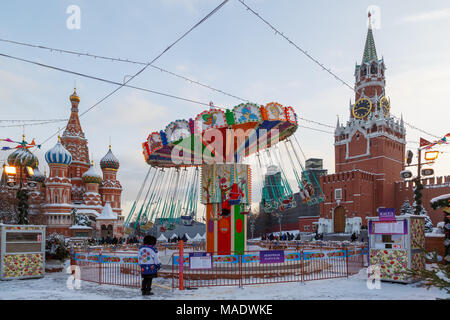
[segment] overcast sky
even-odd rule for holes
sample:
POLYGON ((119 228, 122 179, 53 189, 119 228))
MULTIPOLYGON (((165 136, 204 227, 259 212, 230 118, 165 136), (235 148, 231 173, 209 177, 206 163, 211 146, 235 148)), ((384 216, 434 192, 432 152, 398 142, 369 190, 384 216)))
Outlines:
MULTIPOLYGON (((384 56, 386 66, 387 94, 391 100, 391 112, 417 127, 441 137, 450 131, 448 94, 450 87, 450 68, 448 32, 450 28, 450 3, 446 1, 294 1, 246 0, 247 4, 281 31, 352 86, 354 82, 354 67, 361 62, 367 29, 367 8, 373 4, 379 8, 374 36, 379 59, 384 56)), ((155 65, 199 81, 237 96, 262 104, 273 101, 293 106, 298 116, 335 126, 337 114, 342 122, 348 121, 349 100, 355 101, 353 92, 318 67, 247 10, 236 0, 231 0, 224 7, 160 58, 155 65)), ((0 38, 64 49, 146 62, 150 61, 221 2, 217 0, 91 1, 73 0, 54 0, 45 2, 29 1, 10 1, 3 3, 0 12, 0 38), (80 29, 68 29, 66 22, 70 15, 66 11, 70 5, 76 5, 81 9, 80 29)), ((201 106, 127 88, 123 88, 82 117, 81 123, 89 143, 89 150, 99 172, 98 162, 107 151, 110 137, 113 151, 121 164, 118 175, 123 187, 123 208, 126 215, 148 169, 141 152, 141 144, 151 131, 162 130, 171 121, 193 117, 205 109, 201 106)), ((69 95, 73 92, 74 82, 81 98, 80 111, 85 111, 114 89, 113 85, 0 57, 0 119, 52 119, 67 118, 70 113, 69 95)), ((143 66, 57 53, 0 42, 0 53, 11 55, 120 82, 128 75, 136 73, 143 66)), ((230 109, 242 101, 196 85, 149 67, 130 84, 220 106, 230 109)), ((300 127, 296 134, 307 157, 323 158, 328 172, 334 172, 334 158, 333 135, 300 127)), ((66 123, 25 127, 26 139, 35 138, 39 145, 66 123)), ((449 154, 444 152, 433 167, 439 176, 450 173, 449 154)), ((0 127, 0 138, 21 139, 22 127, 0 127)), ((35 152, 39 157, 41 171, 48 170, 43 154, 57 142, 55 137, 35 152)), ((430 140, 434 138, 407 127, 407 141, 418 141, 420 136, 430 140)), ((4 162, 9 153, 0 150, 0 163, 4 162)), ((328 131, 334 130, 308 123, 303 124, 328 131)), ((407 147, 416 149, 418 144, 408 143, 407 147)), ((0 121, 1 126, 13 124, 0 121)), ((448 147, 439 150, 450 152, 448 147)))

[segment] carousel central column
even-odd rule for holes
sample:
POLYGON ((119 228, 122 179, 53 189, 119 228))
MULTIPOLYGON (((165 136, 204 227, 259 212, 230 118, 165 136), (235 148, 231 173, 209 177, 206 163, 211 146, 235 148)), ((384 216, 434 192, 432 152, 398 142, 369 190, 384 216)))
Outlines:
POLYGON ((246 250, 246 225, 247 213, 245 209, 250 204, 249 193, 249 186, 250 172, 249 165, 241 164, 212 164, 212 165, 202 165, 201 198, 202 204, 206 205, 206 235, 207 251, 221 254, 242 253, 246 250))

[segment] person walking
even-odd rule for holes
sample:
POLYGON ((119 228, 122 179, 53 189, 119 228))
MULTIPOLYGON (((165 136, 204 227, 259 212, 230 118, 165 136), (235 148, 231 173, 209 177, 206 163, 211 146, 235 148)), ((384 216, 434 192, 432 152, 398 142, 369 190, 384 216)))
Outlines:
POLYGON ((156 238, 150 235, 146 235, 143 240, 143 244, 139 251, 139 264, 141 268, 142 286, 141 290, 143 295, 153 295, 152 291, 151 293, 152 280, 157 277, 157 271, 161 268, 161 264, 158 256, 158 252, 155 246, 156 244, 156 238))

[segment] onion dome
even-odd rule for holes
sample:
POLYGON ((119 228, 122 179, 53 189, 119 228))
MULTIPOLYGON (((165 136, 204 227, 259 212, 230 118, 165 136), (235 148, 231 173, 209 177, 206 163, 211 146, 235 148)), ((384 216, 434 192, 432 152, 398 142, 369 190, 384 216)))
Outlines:
POLYGON ((34 172, 33 176, 30 177, 30 180, 36 182, 40 182, 40 183, 44 182, 46 178, 44 174, 36 167, 34 170, 34 172))
POLYGON ((22 166, 28 166, 34 168, 38 166, 39 162, 37 157, 26 148, 22 147, 19 147, 19 148, 10 154, 7 159, 8 165, 17 167, 22 166))
POLYGON ((111 146, 110 145, 109 150, 105 156, 101 159, 100 163, 100 167, 103 169, 113 169, 118 170, 120 164, 118 160, 114 155, 111 150, 111 146))
POLYGON ((80 98, 77 94, 76 92, 76 88, 74 88, 74 92, 73 93, 70 97, 70 101, 73 101, 80 102, 80 98))
POLYGON ((70 152, 61 144, 60 139, 59 137, 56 145, 45 153, 45 158, 48 164, 59 164, 70 165, 72 161, 72 156, 70 152))
POLYGON ((102 182, 102 178, 95 170, 93 165, 91 165, 91 166, 82 176, 82 181, 85 183, 96 183, 100 184, 102 182))

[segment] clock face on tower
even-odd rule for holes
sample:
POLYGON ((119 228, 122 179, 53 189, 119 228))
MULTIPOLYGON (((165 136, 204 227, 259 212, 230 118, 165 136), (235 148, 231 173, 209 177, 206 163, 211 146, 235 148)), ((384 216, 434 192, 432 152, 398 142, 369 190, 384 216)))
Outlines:
POLYGON ((384 96, 383 96, 380 101, 380 105, 382 109, 385 116, 389 114, 390 110, 390 104, 388 99, 384 96))
POLYGON ((355 104, 353 107, 352 112, 354 117, 358 119, 361 119, 367 116, 371 111, 372 107, 372 103, 366 98, 360 98, 355 104))

